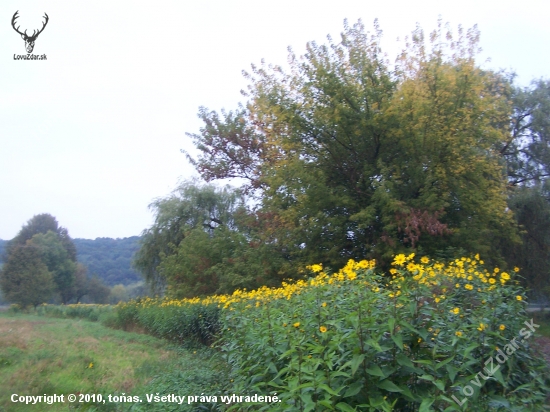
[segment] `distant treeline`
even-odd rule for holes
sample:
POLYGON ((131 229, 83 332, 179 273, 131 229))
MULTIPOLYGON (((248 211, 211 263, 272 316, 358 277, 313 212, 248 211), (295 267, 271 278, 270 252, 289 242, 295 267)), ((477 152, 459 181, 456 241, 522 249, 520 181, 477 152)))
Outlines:
MULTIPOLYGON (((77 260, 87 268, 89 276, 96 276, 100 279, 107 285, 111 287, 118 284, 128 285, 141 281, 142 277, 132 268, 131 263, 134 254, 139 248, 139 235, 127 238, 117 239, 108 238, 84 239, 72 239, 77 251, 77 260)), ((0 267, 3 262, 5 246, 8 240, 0 240, 0 267)))

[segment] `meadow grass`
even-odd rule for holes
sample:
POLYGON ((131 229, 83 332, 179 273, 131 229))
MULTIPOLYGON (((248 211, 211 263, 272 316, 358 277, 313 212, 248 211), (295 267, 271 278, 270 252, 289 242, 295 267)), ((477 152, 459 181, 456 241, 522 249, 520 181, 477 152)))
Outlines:
MULTIPOLYGON (((223 373, 223 363, 216 362, 216 353, 208 348, 182 348, 152 336, 110 329, 97 322, 72 319, 59 319, 23 314, 11 315, 0 312, 0 405, 0 411, 64 411, 77 409, 82 410, 171 410, 171 406, 166 404, 148 405, 145 401, 145 393, 199 394, 216 385, 223 373), (26 405, 10 402, 11 394, 29 395, 60 394, 66 395, 73 393, 112 395, 138 395, 144 399, 144 405, 128 404, 47 404, 26 405)), ((204 405, 205 410, 213 409, 204 405)))

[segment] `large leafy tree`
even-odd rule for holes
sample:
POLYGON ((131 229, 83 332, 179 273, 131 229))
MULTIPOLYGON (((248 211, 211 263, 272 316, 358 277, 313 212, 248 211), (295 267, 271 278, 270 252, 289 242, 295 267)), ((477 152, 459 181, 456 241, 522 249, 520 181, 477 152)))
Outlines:
POLYGON ((55 233, 66 250, 70 259, 76 263, 77 257, 76 249, 67 229, 60 226, 55 217, 46 213, 33 216, 21 229, 17 235, 13 239, 8 242, 6 249, 7 256, 11 253, 11 249, 19 245, 24 245, 35 235, 40 233, 45 234, 49 231, 55 233))
POLYGON ((142 234, 141 249, 137 252, 134 264, 145 276, 148 283, 159 290, 162 286, 170 296, 179 298, 218 293, 230 293, 238 288, 253 288, 268 284, 275 285, 282 280, 282 269, 286 262, 284 255, 277 247, 277 242, 269 232, 259 230, 262 226, 260 215, 251 211, 246 205, 245 198, 240 191, 227 186, 222 188, 211 185, 202 185, 195 181, 182 183, 169 197, 156 200, 152 205, 156 215, 154 224, 142 234))
MULTIPOLYGON (((76 249, 68 233, 67 229, 60 227, 55 217, 49 214, 34 215, 13 239, 8 242, 5 253, 6 261, 9 262, 13 254, 17 252, 19 257, 15 258, 17 263, 11 266, 10 271, 11 286, 18 284, 26 291, 27 287, 21 286, 24 279, 28 279, 31 273, 36 269, 36 276, 41 279, 45 276, 42 270, 36 268, 35 261, 36 255, 46 267, 47 272, 53 281, 53 288, 46 287, 47 293, 39 296, 54 294, 64 303, 68 303, 74 296, 74 281, 76 269, 76 249), (21 257, 26 253, 34 256, 29 262, 29 268, 23 270, 25 263, 21 257), (17 276, 21 277, 21 282, 12 283, 17 276), (28 249, 32 251, 21 252, 28 249), (17 270, 21 270, 18 276, 17 270)), ((29 285, 35 285, 34 280, 29 285)), ((10 296, 15 296, 12 292, 10 296)))
POLYGON ((506 158, 510 183, 515 186, 532 186, 542 183, 550 177, 550 81, 541 79, 532 82, 531 86, 523 88, 515 88, 511 96, 514 104, 511 132, 500 148, 500 153, 506 158))
POLYGON ((48 301, 51 297, 55 289, 55 285, 52 273, 48 269, 46 265, 42 260, 41 253, 38 249, 32 246, 21 246, 19 245, 14 247, 9 255, 7 260, 0 272, 0 284, 3 294, 7 301, 18 304, 24 308, 30 306, 37 306, 48 301))
POLYGON ((191 231, 198 228, 210 233, 220 226, 225 226, 231 229, 235 227, 235 221, 234 217, 243 206, 243 199, 238 192, 227 187, 219 189, 212 185, 200 187, 196 182, 189 181, 183 183, 167 197, 155 200, 149 207, 155 212, 155 221, 151 228, 144 230, 140 241, 141 247, 135 256, 134 265, 144 276, 148 284, 157 292, 164 289, 166 285, 166 278, 159 271, 159 265, 165 257, 171 255, 174 251, 191 231))
POLYGON ((46 265, 49 271, 52 273, 57 292, 63 304, 67 304, 75 295, 74 283, 77 265, 71 258, 68 251, 64 246, 62 239, 54 232, 50 230, 46 233, 36 233, 27 243, 28 246, 33 247, 38 251, 42 260, 46 265))
POLYGON ((519 240, 512 213, 507 208, 505 163, 501 151, 509 138, 512 111, 510 82, 502 75, 481 69, 474 63, 479 33, 474 29, 464 32, 461 28, 457 37, 441 24, 426 40, 420 27, 415 31, 394 68, 386 61, 380 46, 381 32, 375 24, 375 34, 369 36, 360 22, 352 26, 346 25, 340 42, 321 45, 310 43, 304 56, 290 55, 288 72, 277 66, 253 67, 247 94, 248 102, 233 112, 218 114, 202 108, 199 114, 205 124, 200 133, 191 135, 201 154, 192 161, 205 180, 233 177, 246 178, 245 188, 260 197, 261 211, 276 216, 265 227, 295 262, 301 265, 317 261, 338 267, 349 258, 372 257, 387 261, 392 254, 407 248, 431 253, 450 247, 460 247, 499 260, 501 243, 513 243, 519 240))

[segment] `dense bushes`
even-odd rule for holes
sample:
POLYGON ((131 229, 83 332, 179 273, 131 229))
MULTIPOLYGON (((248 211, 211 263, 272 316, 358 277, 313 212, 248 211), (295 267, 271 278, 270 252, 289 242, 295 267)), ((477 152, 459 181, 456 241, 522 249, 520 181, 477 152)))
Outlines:
POLYGON ((176 301, 178 300, 142 298, 117 305, 118 322, 127 327, 137 326, 156 336, 179 342, 195 341, 207 345, 211 344, 218 334, 220 327, 219 317, 220 309, 216 303, 207 299, 202 301, 195 299, 176 301))
POLYGON ((87 319, 92 321, 105 320, 113 315, 113 306, 109 305, 91 304, 81 304, 59 305, 55 305, 43 304, 36 309, 37 314, 42 315, 61 318, 74 318, 87 319))
MULTIPOLYGON (((308 267, 315 275, 312 279, 282 284, 280 288, 261 288, 253 291, 237 290, 234 294, 182 300, 144 298, 117 305, 115 312, 100 305, 41 306, 39 310, 51 315, 102 319, 124 328, 140 328, 154 335, 179 342, 211 344, 215 341, 230 370, 226 392, 241 395, 277 395, 284 411, 453 411, 540 410, 548 394, 547 364, 533 350, 531 343, 538 326, 526 314, 524 292, 512 274, 495 269, 487 271, 479 257, 456 259, 444 264, 423 257, 417 263, 413 255, 396 255, 388 274, 377 273, 374 261, 350 262, 333 275, 318 265, 308 267)), ((238 403, 227 410, 273 410, 273 405, 238 403)))
MULTIPOLYGON (((413 263, 413 256, 397 255, 389 276, 378 276, 373 269, 373 262, 351 262, 337 274, 329 275, 322 272, 314 279, 286 287, 275 293, 269 290, 229 302, 224 313, 223 350, 231 367, 235 393, 278 393, 289 411, 334 410, 346 411, 361 410, 403 411, 454 410, 535 410, 542 405, 547 392, 544 361, 535 358, 528 339, 532 332, 527 326, 522 291, 508 273, 487 272, 478 259, 462 258, 445 265, 422 258, 422 264, 413 263), (519 342, 516 349, 510 342, 519 342)), ((319 264, 311 268, 321 272, 319 264)))
MULTIPOLYGON (((180 300, 142 299, 118 305, 117 309, 118 323, 140 326, 152 334, 181 342, 188 340, 210 343, 219 335, 218 345, 231 369, 231 393, 264 395, 276 393, 282 401, 281 410, 296 411, 337 410, 405 411, 454 410, 535 410, 541 407, 548 392, 545 362, 535 356, 529 339, 536 328, 525 314, 524 292, 510 274, 499 270, 487 271, 479 257, 457 259, 445 265, 424 257, 416 264, 412 255, 396 255, 389 275, 376 274, 374 261, 350 262, 335 274, 324 273, 321 264, 309 267, 317 276, 309 280, 287 283, 278 289, 265 287, 252 291, 238 290, 232 295, 180 300)), ((239 410, 273 409, 273 405, 234 405, 239 410)))

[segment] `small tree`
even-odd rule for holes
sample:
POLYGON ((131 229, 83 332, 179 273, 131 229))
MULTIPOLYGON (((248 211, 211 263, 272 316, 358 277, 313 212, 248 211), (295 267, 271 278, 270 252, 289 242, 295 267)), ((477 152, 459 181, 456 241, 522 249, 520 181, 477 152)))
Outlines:
POLYGON ((110 290, 97 276, 93 276, 88 282, 87 292, 86 294, 89 299, 92 303, 105 304, 107 303, 110 294, 110 290))
POLYGON ((109 303, 113 304, 117 304, 122 301, 123 302, 128 300, 129 299, 129 295, 127 290, 125 286, 121 284, 117 284, 112 288, 111 289, 109 297, 109 303))
POLYGON ((48 271, 46 264, 42 262, 40 251, 32 246, 16 246, 11 252, 7 260, 0 273, 0 287, 7 301, 18 304, 22 307, 33 306, 35 307, 42 303, 46 302, 50 299, 55 288, 55 285, 52 273, 48 271))

